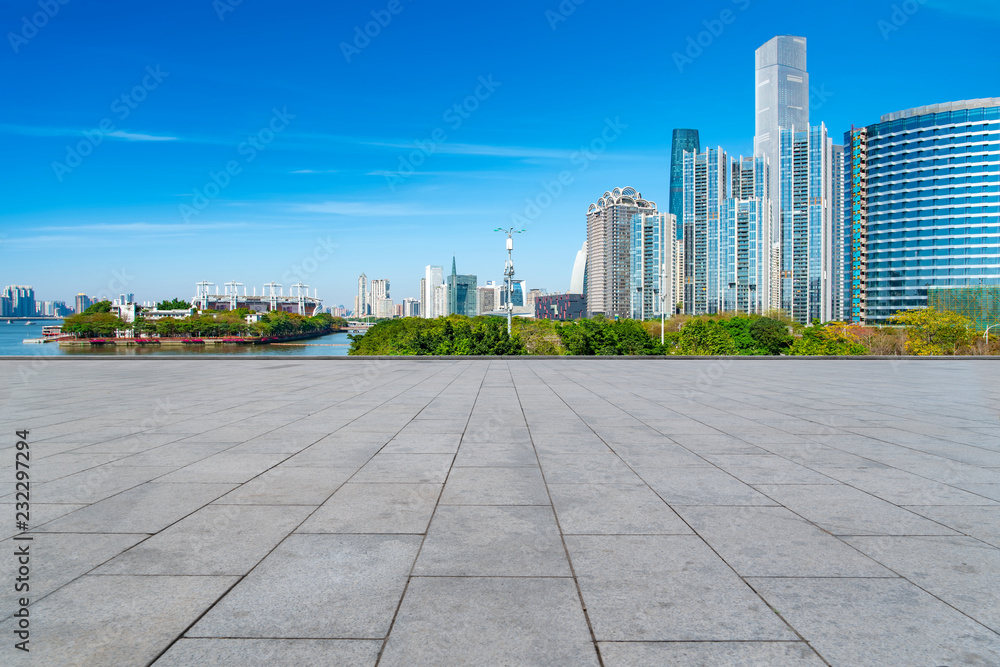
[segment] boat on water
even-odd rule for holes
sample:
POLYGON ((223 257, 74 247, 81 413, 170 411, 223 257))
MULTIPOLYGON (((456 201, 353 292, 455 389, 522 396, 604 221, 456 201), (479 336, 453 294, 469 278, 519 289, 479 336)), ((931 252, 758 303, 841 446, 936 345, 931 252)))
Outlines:
POLYGON ((25 322, 26 325, 32 325, 32 323, 30 320, 25 322))

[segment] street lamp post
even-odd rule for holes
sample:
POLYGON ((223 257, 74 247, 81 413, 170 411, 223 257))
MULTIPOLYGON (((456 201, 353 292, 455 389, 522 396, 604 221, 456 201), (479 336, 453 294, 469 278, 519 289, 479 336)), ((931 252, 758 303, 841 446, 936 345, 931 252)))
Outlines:
POLYGON ((507 288, 507 326, 508 336, 512 336, 512 324, 513 302, 512 280, 515 273, 512 260, 513 240, 513 234, 518 233, 524 233, 524 229, 519 230, 514 228, 507 229, 497 228, 494 232, 502 232, 507 234, 507 241, 506 245, 508 253, 508 257, 505 268, 504 275, 507 288))
POLYGON ((989 333, 991 329, 995 327, 1000 326, 1000 323, 993 323, 995 324, 988 325, 985 332, 984 336, 986 340, 987 348, 987 352, 989 347, 989 333))

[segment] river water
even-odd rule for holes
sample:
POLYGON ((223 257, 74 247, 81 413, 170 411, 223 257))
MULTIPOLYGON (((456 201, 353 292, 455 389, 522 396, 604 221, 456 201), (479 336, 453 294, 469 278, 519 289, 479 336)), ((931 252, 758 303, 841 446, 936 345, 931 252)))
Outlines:
POLYGON ((291 344, 250 346, 246 345, 220 346, 186 346, 182 348, 129 347, 71 348, 62 348, 55 342, 40 344, 23 344, 24 339, 42 338, 42 326, 61 324, 58 320, 41 320, 28 325, 24 321, 12 320, 9 325, 6 319, 0 319, 0 356, 113 356, 180 355, 203 354, 243 356, 347 356, 349 348, 349 341, 346 333, 338 333, 291 344))

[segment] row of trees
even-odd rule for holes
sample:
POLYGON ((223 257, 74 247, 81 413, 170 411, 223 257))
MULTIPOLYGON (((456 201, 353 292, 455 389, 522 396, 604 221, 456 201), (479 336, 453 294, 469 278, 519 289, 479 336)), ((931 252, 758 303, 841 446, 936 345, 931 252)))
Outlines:
POLYGON ((877 355, 962 355, 1000 353, 1000 341, 994 340, 991 347, 974 329, 972 322, 957 314, 926 309, 900 313, 893 320, 897 327, 870 327, 834 322, 804 327, 779 314, 768 316, 729 314, 710 317, 677 316, 668 321, 661 338, 660 322, 593 318, 564 323, 542 320, 515 319, 513 336, 507 337, 505 321, 499 318, 453 316, 431 320, 407 318, 380 322, 362 336, 352 336, 351 355, 578 355, 582 356, 659 355, 757 355, 828 356, 877 355))
POLYGON ((184 318, 163 318, 155 320, 146 320, 139 316, 133 324, 125 322, 112 313, 110 302, 101 302, 90 307, 83 313, 66 318, 62 326, 63 333, 71 333, 83 338, 95 338, 114 337, 117 331, 132 330, 135 336, 188 337, 280 337, 331 332, 346 325, 346 321, 324 313, 310 317, 277 311, 261 314, 258 322, 250 323, 245 320, 251 311, 244 309, 221 312, 204 312, 184 318))

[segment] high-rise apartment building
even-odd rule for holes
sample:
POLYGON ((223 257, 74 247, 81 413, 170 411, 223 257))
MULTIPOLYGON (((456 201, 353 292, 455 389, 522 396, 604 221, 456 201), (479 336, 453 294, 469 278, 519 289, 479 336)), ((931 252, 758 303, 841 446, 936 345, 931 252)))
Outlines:
POLYGON ((430 265, 425 268, 425 276, 423 286, 423 295, 424 301, 421 305, 421 316, 425 318, 432 319, 447 315, 447 298, 444 302, 444 304, 439 310, 436 300, 436 292, 438 287, 444 285, 443 266, 430 265))
POLYGON ((419 303, 418 307, 419 311, 419 317, 427 317, 428 308, 429 308, 427 299, 426 278, 421 278, 420 282, 419 299, 419 303))
POLYGON ((34 290, 31 286, 19 285, 10 285, 5 288, 0 303, 0 309, 3 309, 2 315, 8 317, 36 317, 36 306, 34 290))
POLYGON ((449 298, 448 314, 457 314, 475 318, 477 314, 477 276, 457 274, 457 265, 454 256, 452 272, 447 281, 449 298))
POLYGON ((723 262, 720 243, 722 239, 720 223, 722 205, 728 196, 728 156, 720 147, 696 153, 685 152, 683 160, 684 241, 684 310, 686 314, 699 315, 723 312, 723 262))
POLYGON ((677 243, 676 218, 670 213, 635 214, 632 219, 630 268, 631 318, 641 320, 659 317, 662 312, 669 316, 673 314, 676 298, 673 291, 676 283, 675 247, 677 243))
POLYGON ((852 253, 849 274, 851 281, 850 309, 852 322, 885 323, 897 312, 927 306, 927 291, 1000 285, 1000 97, 924 106, 882 116, 880 122, 846 133, 845 182, 851 185, 844 197, 850 208, 852 253))
POLYGON ((371 288, 369 294, 371 314, 378 318, 390 318, 394 316, 393 302, 390 293, 390 281, 386 279, 371 280, 371 288))
POLYGON ((678 239, 683 237, 683 157, 685 152, 701 153, 699 131, 695 129, 674 129, 672 133, 670 176, 670 183, 668 211, 675 216, 678 239))
POLYGON ((449 304, 449 289, 447 284, 442 283, 434 285, 432 298, 433 308, 433 318, 445 317, 449 314, 448 310, 449 304))
POLYGON ((771 256, 774 236, 769 195, 770 172, 766 156, 734 158, 731 165, 731 196, 724 200, 720 213, 722 238, 720 244, 722 275, 723 311, 763 314, 774 308, 774 285, 771 280, 771 256))
POLYGON ((832 193, 831 198, 832 232, 831 236, 832 252, 832 266, 829 278, 832 300, 830 318, 835 321, 847 321, 850 316, 850 293, 848 276, 850 264, 850 254, 851 243, 850 226, 845 205, 845 146, 834 144, 831 151, 832 193))
POLYGON ((832 278, 834 245, 833 206, 833 146, 824 124, 803 130, 780 129, 780 162, 781 196, 779 212, 781 308, 798 322, 807 324, 817 319, 823 322, 832 320, 833 298, 832 278))
POLYGON ((590 205, 587 214, 587 304, 590 312, 612 318, 629 316, 631 309, 630 280, 630 259, 631 251, 630 238, 632 217, 638 213, 657 213, 655 203, 643 199, 638 191, 630 187, 625 187, 606 192, 597 202, 590 205))

